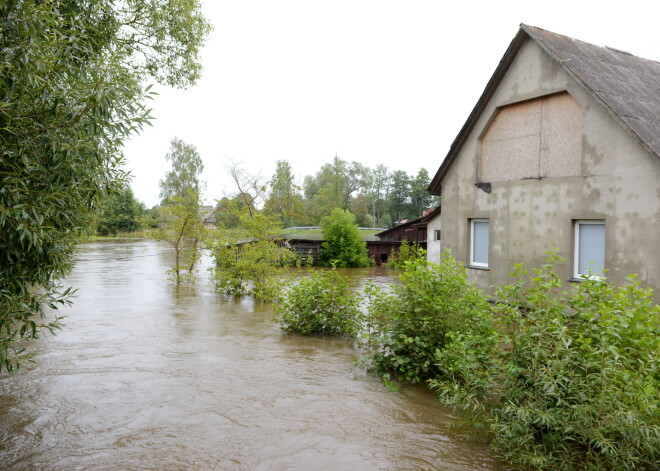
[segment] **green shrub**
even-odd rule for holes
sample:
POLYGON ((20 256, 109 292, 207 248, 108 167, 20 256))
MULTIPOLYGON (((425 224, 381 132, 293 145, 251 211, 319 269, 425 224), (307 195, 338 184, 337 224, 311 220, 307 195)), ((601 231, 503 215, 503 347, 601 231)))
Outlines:
POLYGON ((303 279, 296 285, 291 287, 285 295, 283 301, 278 307, 279 318, 278 322, 283 330, 303 334, 341 334, 356 335, 361 320, 360 299, 358 294, 351 291, 348 285, 348 278, 333 270, 318 271, 303 279))
POLYGON ((296 257, 294 251, 279 245, 275 240, 256 240, 248 243, 240 244, 217 243, 213 248, 212 252, 215 262, 212 275, 215 291, 223 294, 235 296, 250 295, 262 300, 270 302, 278 300, 287 282, 285 274, 282 268, 295 262, 296 257))
POLYGON ((438 354, 438 366, 445 375, 431 381, 443 401, 470 412, 472 422, 489 429, 494 449, 509 462, 526 469, 569 470, 653 469, 660 458, 660 433, 658 401, 660 373, 657 354, 660 346, 658 331, 660 308, 652 303, 650 290, 642 290, 632 277, 628 286, 615 289, 603 280, 585 280, 573 290, 565 290, 553 267, 561 259, 553 252, 544 266, 535 270, 535 275, 530 281, 521 266, 516 266, 517 281, 499 290, 499 301, 494 308, 506 335, 500 347, 484 349, 478 331, 451 333, 452 342, 438 354))
POLYGON ((417 259, 426 258, 426 251, 420 247, 418 242, 409 243, 407 240, 403 240, 398 251, 392 250, 390 254, 388 262, 386 264, 386 268, 398 270, 401 269, 405 269, 406 263, 417 259))
POLYGON ((503 288, 500 293, 502 301, 495 308, 504 321, 509 338, 508 346, 500 351, 496 380, 501 400, 493 405, 488 424, 496 451, 513 463, 527 468, 561 470, 578 469, 610 470, 656 469, 660 454, 660 411, 658 407, 660 373, 658 359, 660 340, 658 333, 660 307, 653 305, 650 290, 642 290, 632 277, 629 285, 615 289, 603 280, 585 280, 573 291, 561 291, 562 282, 552 268, 561 259, 553 253, 531 281, 525 282, 527 273, 519 265, 514 275, 521 277, 519 281, 503 288))
POLYGON ((342 268, 349 267, 365 267, 372 264, 372 259, 369 258, 367 248, 356 223, 355 215, 346 210, 336 208, 331 214, 323 219, 321 225, 325 241, 321 245, 319 253, 319 261, 322 266, 334 266, 342 268))
POLYGON ((367 329, 367 365, 377 370, 387 378, 393 373, 398 379, 413 383, 429 380, 452 382, 458 372, 448 356, 442 357, 456 343, 466 344, 468 337, 478 337, 484 348, 496 346, 497 334, 488 317, 489 307, 486 299, 482 292, 467 280, 465 269, 447 254, 440 265, 429 264, 423 257, 406 262, 406 272, 400 275, 400 284, 392 286, 390 294, 371 286, 368 291, 370 301, 368 310, 367 329), (438 357, 445 359, 438 362, 438 357))

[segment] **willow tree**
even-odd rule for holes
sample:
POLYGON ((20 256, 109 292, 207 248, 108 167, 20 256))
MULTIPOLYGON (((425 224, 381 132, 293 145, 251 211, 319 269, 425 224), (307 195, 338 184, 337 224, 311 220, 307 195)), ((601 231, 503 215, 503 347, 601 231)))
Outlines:
POLYGON ((121 148, 127 138, 138 131, 150 118, 147 102, 150 97, 148 82, 153 81, 175 87, 184 87, 195 82, 201 73, 200 49, 211 28, 202 15, 198 0, 33 0, 8 0, 0 3, 0 245, 0 370, 13 371, 19 363, 23 340, 37 337, 42 330, 58 328, 58 318, 49 323, 43 320, 45 306, 56 307, 67 302, 69 291, 60 289, 57 281, 72 268, 72 259, 79 234, 86 229, 100 201, 126 179, 121 148))

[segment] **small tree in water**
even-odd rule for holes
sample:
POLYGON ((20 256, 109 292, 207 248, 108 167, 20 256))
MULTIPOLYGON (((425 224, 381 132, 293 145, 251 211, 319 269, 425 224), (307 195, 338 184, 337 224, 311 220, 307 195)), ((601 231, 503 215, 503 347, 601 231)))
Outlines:
POLYGON ((276 214, 271 215, 257 209, 264 200, 265 186, 257 175, 251 175, 233 163, 228 170, 236 185, 237 193, 232 197, 223 198, 219 203, 217 220, 221 226, 217 232, 212 250, 215 263, 212 275, 216 291, 232 296, 251 295, 266 301, 277 301, 286 281, 285 273, 280 268, 296 263, 296 256, 293 251, 279 242, 278 238, 281 228, 276 214))
POLYGON ((325 241, 321 246, 319 254, 319 260, 323 265, 328 266, 332 265, 338 267, 365 267, 371 264, 366 247, 366 243, 362 240, 360 232, 355 221, 355 216, 348 211, 337 208, 327 217, 323 221, 321 225, 325 241))
POLYGON ((163 199, 162 205, 159 211, 161 220, 158 228, 149 232, 150 238, 165 241, 175 249, 175 265, 169 272, 177 284, 185 280, 194 282, 194 271, 196 263, 201 256, 201 251, 206 233, 200 210, 201 205, 200 196, 200 189, 203 185, 199 178, 203 168, 203 163, 200 156, 195 147, 175 137, 170 144, 170 150, 165 158, 172 163, 172 168, 160 182, 160 194, 163 199), (185 252, 188 256, 184 262, 182 257, 185 252))
POLYGON ((191 189, 186 196, 173 196, 167 199, 169 203, 159 208, 161 222, 158 227, 147 232, 150 238, 163 241, 172 246, 175 252, 175 263, 172 269, 168 272, 177 284, 183 281, 194 281, 195 266, 201 255, 202 244, 207 236, 200 211, 199 195, 191 189))
POLYGON ((245 208, 233 206, 234 216, 239 222, 238 227, 221 231, 214 244, 212 251, 215 262, 212 275, 216 291, 232 296, 251 295, 266 301, 277 301, 286 281, 280 268, 295 263, 296 255, 292 250, 278 243, 276 236, 280 232, 275 219, 260 212, 250 212, 245 208))

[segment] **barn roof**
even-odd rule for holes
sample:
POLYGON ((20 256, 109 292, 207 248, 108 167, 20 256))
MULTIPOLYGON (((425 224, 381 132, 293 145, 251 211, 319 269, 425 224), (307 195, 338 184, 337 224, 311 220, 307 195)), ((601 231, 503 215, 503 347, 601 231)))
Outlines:
POLYGON ((452 144, 448 153, 428 188, 431 194, 440 194, 440 182, 444 174, 451 165, 459 152, 520 49, 527 39, 532 39, 553 59, 581 84, 626 127, 652 155, 660 159, 660 62, 641 58, 628 53, 611 48, 597 46, 535 27, 522 24, 518 33, 509 46, 471 114, 452 144))
POLYGON ((436 208, 431 208, 425 211, 423 216, 419 218, 412 220, 396 225, 391 228, 387 229, 376 234, 377 237, 381 239, 388 236, 388 234, 395 233, 400 230, 408 227, 413 228, 419 226, 425 226, 429 220, 436 216, 439 212, 440 207, 436 208))

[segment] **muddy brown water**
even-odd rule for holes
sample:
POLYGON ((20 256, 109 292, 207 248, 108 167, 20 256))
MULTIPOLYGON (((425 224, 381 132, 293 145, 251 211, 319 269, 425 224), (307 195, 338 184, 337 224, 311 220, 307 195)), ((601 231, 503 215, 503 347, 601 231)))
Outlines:
MULTIPOLYGON (((167 282, 165 272, 173 257, 165 246, 152 241, 107 241, 82 244, 75 269, 67 281, 79 289, 73 306, 65 310, 67 324, 58 335, 32 343, 36 364, 23 367, 17 377, 0 376, 0 470, 497 470, 502 469, 485 444, 465 440, 444 425, 455 420, 424 387, 407 387, 398 393, 389 390, 354 364, 359 352, 351 340, 317 337, 304 337, 281 332, 273 321, 273 307, 247 298, 236 300, 211 293, 203 270, 196 286, 177 287, 167 282)), ((392 273, 376 268, 349 271, 357 287, 370 279, 383 284, 394 280, 392 273)))

